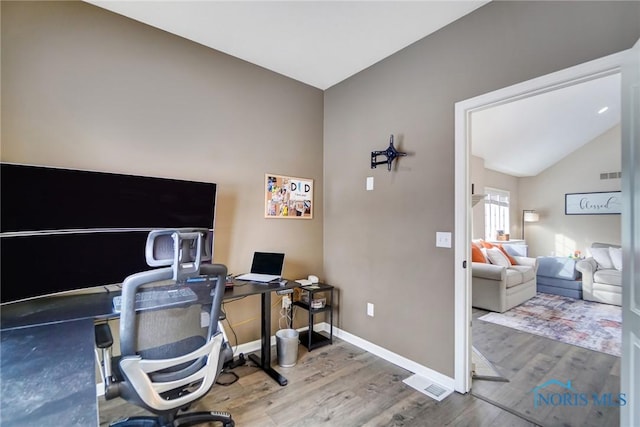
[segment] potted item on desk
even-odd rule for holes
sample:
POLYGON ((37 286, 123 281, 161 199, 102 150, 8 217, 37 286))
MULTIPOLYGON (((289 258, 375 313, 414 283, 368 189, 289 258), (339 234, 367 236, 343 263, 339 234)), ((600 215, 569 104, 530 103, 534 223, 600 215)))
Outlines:
POLYGON ((505 234, 503 230, 497 230, 497 236, 496 240, 499 241, 509 241, 510 237, 510 234, 506 233, 505 234))

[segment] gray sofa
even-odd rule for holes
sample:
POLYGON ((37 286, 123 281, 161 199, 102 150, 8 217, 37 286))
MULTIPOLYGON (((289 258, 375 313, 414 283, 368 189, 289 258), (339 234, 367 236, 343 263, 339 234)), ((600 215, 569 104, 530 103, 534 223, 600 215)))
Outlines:
MULTIPOLYGON (((607 265, 599 264, 593 256, 576 262, 576 269, 582 273, 582 292, 584 300, 593 301, 622 306, 622 271, 607 265)), ((604 243, 592 243, 592 248, 619 248, 621 246, 604 243)))
POLYGON ((575 269, 576 260, 568 257, 544 256, 546 257, 538 257, 537 284, 537 291, 540 292, 565 296, 577 299, 582 299, 583 295, 581 278, 580 272, 575 269))
POLYGON ((472 262, 472 306, 483 309, 502 313, 528 300, 536 295, 536 277, 538 262, 536 258, 514 256, 518 264, 507 267, 486 263, 472 262))

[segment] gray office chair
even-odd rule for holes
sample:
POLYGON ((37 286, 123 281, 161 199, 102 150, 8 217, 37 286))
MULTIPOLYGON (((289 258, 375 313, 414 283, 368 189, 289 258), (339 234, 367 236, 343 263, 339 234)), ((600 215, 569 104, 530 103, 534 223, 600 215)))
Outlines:
MULTIPOLYGON (((164 427, 190 426, 204 423, 219 422, 226 427, 234 427, 231 415, 225 412, 208 412, 178 413, 206 395, 214 384, 225 362, 232 354, 218 320, 220 315, 227 270, 222 264, 201 264, 203 260, 211 259, 210 244, 204 244, 209 235, 207 230, 157 230, 149 234, 145 251, 148 265, 153 266, 171 266, 134 274, 123 280, 120 325, 120 340, 121 356, 110 363, 108 354, 103 349, 106 390, 105 399, 120 397, 157 415, 156 417, 132 417, 114 422, 111 426, 164 427), (210 293, 212 299, 201 305, 202 295, 177 305, 163 306, 136 311, 136 293, 150 288, 173 292, 184 290, 186 280, 197 275, 215 276, 217 280, 210 293), (208 326, 202 329, 203 309, 209 304, 208 326)), ((98 347, 107 348, 111 340, 103 326, 96 334, 98 347)))

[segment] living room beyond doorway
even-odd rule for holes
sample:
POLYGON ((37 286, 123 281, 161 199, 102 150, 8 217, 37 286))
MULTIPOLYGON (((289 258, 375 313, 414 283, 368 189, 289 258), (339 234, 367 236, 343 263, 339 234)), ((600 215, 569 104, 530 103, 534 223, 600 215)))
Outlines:
MULTIPOLYGON (((587 392, 612 396, 614 404, 620 390, 619 369, 621 360, 615 355, 579 347, 481 320, 489 311, 473 309, 473 329, 470 333, 473 345, 491 362, 509 382, 489 381, 474 381, 472 392, 501 407, 509 408, 538 424, 557 424, 563 417, 562 413, 550 408, 536 408, 535 393, 542 386, 560 392, 574 386, 573 390, 581 391, 587 386, 587 392), (592 381, 596 380, 603 387, 597 390, 592 381), (583 382, 580 390, 576 386, 577 382, 583 382), (539 415, 533 417, 534 409, 539 415)), ((467 185, 475 187, 475 193, 483 193, 485 185, 513 192, 510 229, 505 231, 513 239, 523 240, 522 218, 525 210, 536 209, 540 215, 539 223, 527 224, 525 244, 529 257, 548 256, 566 257, 580 247, 583 254, 588 246, 595 241, 619 243, 619 225, 617 229, 618 235, 611 238, 593 238, 586 233, 580 238, 564 235, 562 226, 553 231, 549 228, 556 225, 552 218, 564 215, 564 194, 569 192, 560 186, 562 194, 556 207, 543 200, 545 204, 529 205, 538 202, 535 198, 520 194, 524 188, 534 195, 540 190, 534 190, 530 178, 507 170, 498 171, 492 162, 478 156, 473 152, 474 140, 470 134, 461 133, 459 140, 468 146, 469 152, 479 159, 484 172, 484 182, 475 182, 472 170, 467 169, 467 185), (536 240, 551 242, 551 250, 548 245, 536 243, 536 240)), ((458 113, 456 123, 460 122, 469 125, 474 113, 486 109, 487 105, 504 105, 512 99, 531 97, 550 92, 557 88, 571 86, 573 81, 581 83, 617 74, 616 59, 604 58, 597 65, 591 64, 581 71, 566 72, 560 77, 549 78, 546 82, 537 82, 538 86, 507 88, 500 95, 490 94, 487 98, 479 97, 456 105, 458 113)), ((602 425, 619 418, 619 407, 595 417, 589 415, 595 408, 589 405, 579 413, 566 412, 568 425, 579 425, 576 420, 602 425)), ((474 217, 473 227, 468 232, 468 239, 489 237, 496 241, 498 236, 484 236, 484 227, 476 225, 475 216, 484 215, 482 206, 479 214, 471 210, 469 215, 474 217)), ((616 124, 591 138, 591 142, 606 132, 615 134, 616 124)), ((568 168, 564 171, 567 183, 573 181, 572 169, 568 168)), ((494 121, 491 125, 494 132, 503 133, 503 127, 494 121)), ((526 161, 531 158, 529 151, 515 150, 526 161)), ((494 153, 494 157, 502 161, 507 157, 504 150, 494 153)), ((565 218, 584 226, 585 217, 565 218)), ((478 160, 470 156, 468 164, 476 165, 478 160)), ((469 283, 468 295, 469 303, 473 292, 469 283)), ((542 168, 541 172, 553 168, 553 164, 542 168)), ((457 194, 461 194, 463 186, 457 186, 457 194)), ((551 183, 545 182, 548 189, 555 186, 551 183)), ((575 150, 564 153, 564 159, 575 150)), ((615 181, 608 181, 602 185, 610 185, 615 181)), ((466 201, 469 211, 472 203, 466 201)), ((457 225, 457 231, 466 229, 457 225)), ((510 135, 513 141, 518 136, 510 135)), ((473 122, 474 129, 479 123, 473 122)), ((464 294, 460 291, 456 298, 464 294)), ((574 181, 585 181, 579 178, 574 181)))

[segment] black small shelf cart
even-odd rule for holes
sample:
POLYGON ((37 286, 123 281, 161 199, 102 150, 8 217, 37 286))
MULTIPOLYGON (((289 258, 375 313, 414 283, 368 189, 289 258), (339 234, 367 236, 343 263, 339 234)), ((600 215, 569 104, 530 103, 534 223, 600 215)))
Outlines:
POLYGON ((300 333, 299 338, 300 342, 310 351, 314 349, 328 344, 332 344, 333 340, 333 315, 334 293, 334 287, 326 284, 320 283, 308 286, 303 286, 302 289, 308 293, 309 298, 308 303, 304 301, 295 301, 293 304, 308 311, 309 317, 309 329, 300 333), (329 312, 329 323, 330 327, 328 336, 324 333, 317 332, 313 330, 314 320, 314 316, 325 312, 329 312), (325 292, 325 299, 328 292, 329 298, 322 308, 311 308, 310 304, 314 300, 315 294, 325 292))

